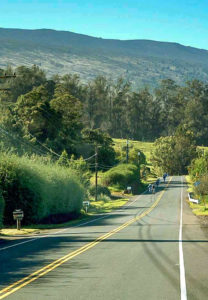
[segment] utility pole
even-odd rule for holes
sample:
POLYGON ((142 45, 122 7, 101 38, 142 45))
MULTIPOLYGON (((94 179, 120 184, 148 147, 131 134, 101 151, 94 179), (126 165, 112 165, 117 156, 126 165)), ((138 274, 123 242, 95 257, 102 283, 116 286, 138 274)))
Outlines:
MULTIPOLYGON (((8 75, 6 74, 2 76, 0 76, 0 79, 16 78, 16 74, 15 73, 12 75, 8 75)), ((8 91, 11 89, 7 88, 0 88, 0 91, 8 91)))
POLYGON ((95 149, 95 201, 97 201, 97 192, 98 176, 98 147, 96 144, 95 149))
POLYGON ((128 165, 129 153, 129 142, 127 138, 126 145, 126 162, 128 165))
POLYGON ((8 75, 6 74, 2 76, 0 76, 0 79, 15 78, 16 78, 16 74, 15 73, 12 75, 8 75))

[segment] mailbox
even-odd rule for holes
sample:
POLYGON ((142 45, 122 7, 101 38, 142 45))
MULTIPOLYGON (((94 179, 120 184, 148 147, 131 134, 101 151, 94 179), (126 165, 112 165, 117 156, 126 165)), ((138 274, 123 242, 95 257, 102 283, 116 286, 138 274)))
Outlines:
POLYGON ((24 212, 20 209, 17 209, 13 212, 13 216, 14 220, 22 220, 24 216, 24 212))
POLYGON ((88 201, 83 201, 83 206, 87 214, 88 207, 89 209, 90 202, 88 201))
POLYGON ((128 193, 130 194, 132 190, 131 186, 128 186, 127 189, 128 193))
POLYGON ((13 217, 15 221, 16 219, 17 223, 17 230, 20 230, 21 220, 22 220, 24 216, 24 212, 20 209, 15 209, 17 210, 13 211, 13 217))

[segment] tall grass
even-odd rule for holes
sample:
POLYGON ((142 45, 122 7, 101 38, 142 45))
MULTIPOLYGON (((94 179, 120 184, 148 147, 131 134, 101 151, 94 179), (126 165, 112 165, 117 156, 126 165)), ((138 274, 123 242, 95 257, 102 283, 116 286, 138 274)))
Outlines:
POLYGON ((44 164, 42 160, 35 157, 31 158, 25 157, 19 157, 15 155, 11 155, 0 153, 0 189, 2 189, 3 195, 5 201, 4 220, 6 224, 13 223, 12 216, 13 209, 22 209, 25 215, 24 220, 25 223, 39 222, 43 219, 54 214, 79 213, 81 209, 85 194, 84 188, 80 180, 78 173, 71 169, 59 166, 50 162, 44 164))

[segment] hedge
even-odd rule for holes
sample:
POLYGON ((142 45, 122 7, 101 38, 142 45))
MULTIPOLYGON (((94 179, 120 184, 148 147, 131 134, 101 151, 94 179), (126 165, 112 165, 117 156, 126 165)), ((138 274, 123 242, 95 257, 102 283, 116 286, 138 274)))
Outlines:
POLYGON ((121 164, 111 169, 104 174, 102 181, 104 185, 109 186, 119 185, 120 187, 125 189, 128 185, 137 180, 138 181, 140 180, 139 175, 139 169, 136 165, 128 164, 121 164))
POLYGON ((79 213, 81 209, 85 194, 84 188, 80 181, 79 175, 73 170, 50 163, 45 164, 36 158, 19 157, 15 155, 9 155, 0 153, 0 188, 2 191, 5 203, 4 216, 4 224, 10 224, 14 223, 12 213, 14 209, 22 209, 24 212, 24 224, 37 223, 49 216, 54 214, 79 213))

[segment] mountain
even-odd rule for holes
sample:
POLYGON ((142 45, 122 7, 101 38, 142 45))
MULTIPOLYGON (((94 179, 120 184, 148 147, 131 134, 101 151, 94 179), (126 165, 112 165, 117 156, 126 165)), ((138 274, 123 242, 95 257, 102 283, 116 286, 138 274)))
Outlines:
POLYGON ((122 76, 131 81, 133 85, 141 87, 145 85, 156 86, 159 81, 165 78, 170 78, 181 84, 188 80, 196 78, 204 81, 208 81, 208 51, 191 47, 184 46, 176 43, 162 42, 147 40, 119 40, 98 38, 66 31, 59 31, 44 29, 36 30, 8 29, 0 28, 0 67, 3 68, 8 65, 15 66, 36 64, 46 71, 48 75, 71 73, 80 75, 81 79, 85 82, 93 78, 98 75, 104 75, 113 79, 122 76))

